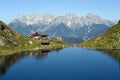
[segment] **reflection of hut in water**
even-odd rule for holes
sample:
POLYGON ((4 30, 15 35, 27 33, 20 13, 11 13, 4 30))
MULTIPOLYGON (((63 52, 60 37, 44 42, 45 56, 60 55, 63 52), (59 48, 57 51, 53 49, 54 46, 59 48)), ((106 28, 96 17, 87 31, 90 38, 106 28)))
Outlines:
POLYGON ((47 35, 41 35, 41 39, 42 39, 41 45, 48 46, 50 44, 49 39, 47 35))
POLYGON ((37 59, 42 59, 47 56, 49 51, 43 52, 41 51, 43 50, 38 50, 40 51, 34 51, 32 55, 33 56, 37 59))

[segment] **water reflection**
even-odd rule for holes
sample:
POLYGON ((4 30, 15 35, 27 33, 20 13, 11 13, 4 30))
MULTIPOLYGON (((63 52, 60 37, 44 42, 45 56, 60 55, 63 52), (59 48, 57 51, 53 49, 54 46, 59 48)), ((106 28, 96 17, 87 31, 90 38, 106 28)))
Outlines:
POLYGON ((23 52, 12 55, 6 56, 1 56, 0 59, 0 80, 33 80, 37 79, 42 80, 90 80, 88 79, 95 80, 120 80, 120 76, 119 78, 120 72, 120 68, 118 64, 118 60, 120 64, 120 54, 119 52, 120 50, 98 50, 100 51, 86 49, 82 48, 74 47, 69 47, 71 48, 66 48, 57 52, 55 51, 48 53, 50 51, 45 51, 23 52))
POLYGON ((120 49, 100 49, 97 51, 101 51, 103 53, 108 55, 112 57, 118 61, 120 64, 120 49))
POLYGON ((14 64, 16 63, 23 58, 27 56, 32 56, 36 58, 34 59, 42 59, 48 55, 49 54, 47 53, 51 51, 26 51, 28 52, 22 52, 10 55, 5 56, 1 56, 0 59, 0 76, 4 75, 9 68, 14 64))
POLYGON ((101 52, 110 56, 116 60, 118 61, 119 68, 120 66, 120 49, 99 49, 100 52, 101 50, 101 52))

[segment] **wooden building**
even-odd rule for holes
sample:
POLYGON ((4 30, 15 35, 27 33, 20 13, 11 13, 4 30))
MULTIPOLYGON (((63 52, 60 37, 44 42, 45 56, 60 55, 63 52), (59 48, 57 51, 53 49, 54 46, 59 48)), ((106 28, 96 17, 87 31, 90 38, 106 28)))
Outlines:
POLYGON ((32 35, 28 37, 31 38, 32 38, 36 40, 40 40, 41 38, 41 34, 40 34, 37 32, 33 34, 30 34, 32 35))
POLYGON ((48 35, 41 35, 41 39, 42 39, 41 45, 49 45, 50 44, 49 40, 48 35))

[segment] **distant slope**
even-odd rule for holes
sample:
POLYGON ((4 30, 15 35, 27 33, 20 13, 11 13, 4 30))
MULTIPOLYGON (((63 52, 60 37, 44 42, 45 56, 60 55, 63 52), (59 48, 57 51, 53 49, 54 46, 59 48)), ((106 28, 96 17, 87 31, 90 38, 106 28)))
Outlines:
POLYGON ((119 20, 118 24, 117 24, 111 28, 104 34, 99 37, 88 41, 81 44, 80 45, 80 46, 88 48, 92 48, 103 49, 120 49, 120 22, 119 20))
POLYGON ((73 36, 73 31, 67 27, 64 23, 62 23, 57 26, 55 26, 45 31, 46 34, 49 34, 49 36, 54 37, 73 37, 74 35, 73 36))

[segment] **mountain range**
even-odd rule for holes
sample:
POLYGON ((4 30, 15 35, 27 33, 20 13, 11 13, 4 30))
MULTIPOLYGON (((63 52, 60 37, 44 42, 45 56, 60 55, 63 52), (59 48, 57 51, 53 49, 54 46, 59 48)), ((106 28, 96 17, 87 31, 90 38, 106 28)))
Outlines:
POLYGON ((57 37, 74 38, 79 38, 84 41, 87 40, 89 40, 98 36, 102 34, 107 31, 110 27, 114 25, 114 22, 113 22, 109 20, 103 19, 100 17, 92 13, 90 13, 85 16, 77 16, 74 14, 72 14, 70 13, 63 16, 52 15, 47 13, 48 14, 40 15, 25 15, 20 18, 17 18, 9 23, 8 25, 13 29, 19 33, 23 35, 26 35, 27 36, 35 32, 41 32, 47 34, 51 37, 57 37))

